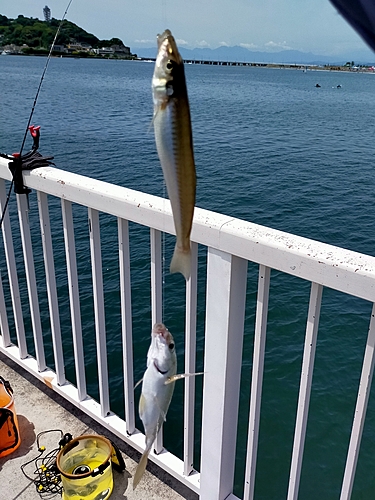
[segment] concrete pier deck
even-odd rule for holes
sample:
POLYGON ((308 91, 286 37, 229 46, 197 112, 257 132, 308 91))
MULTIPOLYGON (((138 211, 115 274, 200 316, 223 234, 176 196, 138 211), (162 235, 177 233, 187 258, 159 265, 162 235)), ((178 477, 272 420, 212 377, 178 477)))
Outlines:
MULTIPOLYGON (((0 500, 39 500, 43 498, 61 498, 60 495, 50 496, 40 496, 34 484, 23 475, 20 466, 37 457, 38 453, 36 438, 39 433, 52 429, 61 429, 64 433, 69 432, 75 437, 85 434, 97 434, 105 436, 115 443, 120 449, 126 465, 126 469, 124 473, 113 471, 114 487, 110 500, 198 500, 197 495, 154 464, 149 462, 147 469, 137 489, 133 491, 132 480, 140 455, 89 417, 62 398, 52 390, 34 378, 26 371, 0 353, 0 374, 4 379, 9 381, 14 391, 15 403, 19 424, 22 443, 16 451, 0 460, 0 500)), ((52 433, 41 437, 40 444, 46 446, 46 453, 58 447, 59 433, 52 433)), ((25 470, 32 476, 35 469, 33 462, 25 470)))

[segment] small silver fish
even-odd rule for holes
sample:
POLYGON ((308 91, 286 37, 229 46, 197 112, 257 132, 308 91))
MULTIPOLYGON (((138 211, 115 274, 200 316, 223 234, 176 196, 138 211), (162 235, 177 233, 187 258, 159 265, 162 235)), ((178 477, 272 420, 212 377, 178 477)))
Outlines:
POLYGON ((175 41, 170 31, 166 29, 163 34, 158 36, 158 52, 152 82, 154 109, 153 122, 157 149, 163 172, 172 209, 176 235, 176 245, 170 268, 171 273, 181 272, 186 280, 190 278, 191 268, 191 261, 190 238, 195 202, 196 178, 190 112, 183 62, 175 41))
POLYGON ((137 486, 145 470, 150 452, 159 430, 166 419, 166 415, 171 401, 174 389, 174 379, 177 369, 177 361, 174 341, 173 337, 163 323, 154 324, 151 335, 151 344, 147 356, 147 368, 144 374, 142 385, 142 391, 139 404, 139 414, 145 430, 146 442, 146 448, 138 465, 133 481, 133 490, 137 486))

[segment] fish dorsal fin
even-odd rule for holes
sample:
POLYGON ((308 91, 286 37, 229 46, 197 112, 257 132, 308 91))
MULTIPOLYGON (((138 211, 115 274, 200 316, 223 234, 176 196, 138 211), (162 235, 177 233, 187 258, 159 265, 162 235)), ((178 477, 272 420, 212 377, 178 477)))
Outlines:
POLYGON ((184 374, 177 374, 167 378, 165 382, 163 383, 166 385, 174 382, 181 379, 195 376, 202 375, 205 373, 203 372, 199 372, 195 373, 191 373, 193 374, 188 373, 184 374))

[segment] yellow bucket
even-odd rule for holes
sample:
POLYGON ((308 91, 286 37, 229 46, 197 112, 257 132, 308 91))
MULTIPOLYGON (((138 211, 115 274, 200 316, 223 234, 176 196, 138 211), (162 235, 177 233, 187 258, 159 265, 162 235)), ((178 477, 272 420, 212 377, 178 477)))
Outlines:
POLYGON ((63 490, 62 500, 105 500, 109 498, 113 489, 113 480, 111 459, 112 451, 112 446, 109 440, 101 436, 95 435, 84 435, 74 439, 62 448, 58 454, 56 462, 59 471, 61 475, 63 490))
POLYGON ((14 451, 19 447, 21 442, 17 417, 14 402, 13 391, 9 383, 0 376, 0 457, 6 456, 14 451))

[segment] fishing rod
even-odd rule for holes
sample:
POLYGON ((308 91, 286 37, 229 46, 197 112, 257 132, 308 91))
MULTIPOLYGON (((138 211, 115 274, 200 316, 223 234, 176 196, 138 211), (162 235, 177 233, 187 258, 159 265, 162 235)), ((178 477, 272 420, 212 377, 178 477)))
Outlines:
POLYGON ((40 127, 35 127, 30 125, 31 123, 43 82, 56 42, 58 36, 60 32, 68 11, 73 0, 69 1, 54 37, 40 80, 33 103, 32 107, 26 127, 19 153, 13 154, 10 158, 6 155, 1 155, 13 161, 8 165, 12 173, 12 179, 3 210, 0 221, 0 227, 1 229, 13 188, 15 186, 15 192, 19 194, 27 194, 31 191, 23 187, 22 170, 29 170, 37 167, 50 165, 52 157, 42 157, 37 151, 39 144, 39 131, 40 127), (29 130, 34 140, 32 150, 22 157, 22 154, 29 130), (24 166, 21 165, 24 161, 24 166))

